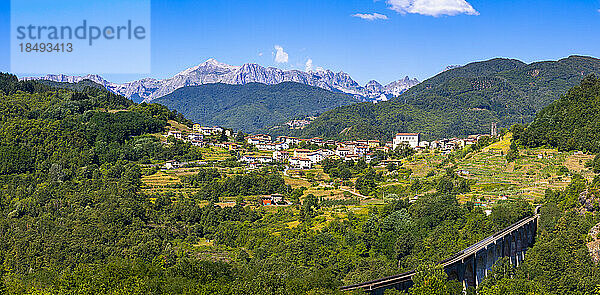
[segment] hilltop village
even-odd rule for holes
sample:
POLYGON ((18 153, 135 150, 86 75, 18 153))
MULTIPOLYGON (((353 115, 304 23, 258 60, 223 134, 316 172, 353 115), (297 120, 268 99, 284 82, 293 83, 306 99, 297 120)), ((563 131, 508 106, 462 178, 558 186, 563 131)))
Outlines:
MULTIPOLYGON (((239 161, 253 168, 258 168, 267 163, 285 163, 289 169, 309 169, 326 159, 349 161, 356 162, 360 160, 370 163, 375 159, 383 161, 395 161, 382 159, 381 155, 404 149, 409 149, 413 152, 426 151, 433 151, 446 155, 470 145, 475 145, 483 138, 492 138, 498 135, 494 123, 491 134, 483 134, 471 135, 465 138, 458 138, 442 139, 429 142, 422 140, 422 133, 397 133, 392 141, 383 142, 378 140, 362 140, 342 141, 326 140, 317 137, 308 139, 284 136, 274 138, 270 135, 266 134, 243 135, 221 127, 209 127, 195 124, 192 130, 187 131, 175 130, 169 130, 164 136, 190 143, 194 146, 203 147, 216 147, 235 152, 239 161)), ((165 168, 173 168, 177 166, 171 161, 166 164, 165 168)))
MULTIPOLYGON (((186 145, 196 148, 201 157, 193 161, 176 157, 166 161, 144 164, 148 171, 143 178, 144 188, 149 193, 168 193, 192 195, 198 190, 189 183, 192 176, 204 169, 216 169, 225 175, 243 175, 255 173, 270 175, 280 174, 286 185, 290 187, 285 194, 252 193, 252 197, 243 199, 251 204, 265 206, 295 205, 308 195, 317 196, 322 202, 351 205, 357 210, 369 204, 378 204, 392 198, 407 198, 415 200, 437 189, 442 178, 451 178, 460 203, 470 202, 488 213, 494 204, 507 200, 523 198, 533 202, 543 197, 547 189, 563 189, 570 181, 573 173, 579 173, 589 180, 594 177, 587 166, 593 157, 580 152, 568 153, 546 148, 528 149, 523 151, 515 150, 512 144, 512 131, 492 125, 489 134, 482 134, 426 141, 422 133, 397 133, 391 141, 365 140, 336 141, 319 138, 300 138, 285 136, 273 137, 267 134, 246 134, 221 127, 196 124, 191 128, 171 121, 167 133, 156 134, 164 145, 186 145), (291 200, 293 195, 298 195, 299 199, 291 200)), ((243 202, 232 196, 219 198, 218 207, 231 206, 243 202)))

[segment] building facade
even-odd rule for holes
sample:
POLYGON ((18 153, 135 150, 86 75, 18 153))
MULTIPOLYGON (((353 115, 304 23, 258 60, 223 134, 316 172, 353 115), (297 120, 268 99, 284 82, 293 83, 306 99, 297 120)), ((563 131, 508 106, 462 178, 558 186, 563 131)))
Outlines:
POLYGON ((403 144, 405 144, 411 147, 411 148, 415 148, 419 146, 420 140, 420 133, 398 133, 393 140, 393 149, 395 149, 399 146, 403 144))

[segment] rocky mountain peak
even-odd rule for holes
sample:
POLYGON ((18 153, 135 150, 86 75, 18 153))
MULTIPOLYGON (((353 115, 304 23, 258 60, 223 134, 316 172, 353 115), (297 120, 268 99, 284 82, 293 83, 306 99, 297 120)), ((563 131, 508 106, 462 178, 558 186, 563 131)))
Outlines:
POLYGON ((104 86, 111 91, 137 100, 141 99, 148 102, 168 94, 182 87, 216 83, 239 85, 255 82, 270 85, 286 82, 295 82, 325 89, 331 91, 349 94, 362 101, 370 101, 385 100, 389 97, 396 96, 418 83, 417 79, 411 80, 407 77, 383 87, 379 82, 372 80, 363 87, 356 82, 350 75, 342 71, 335 73, 330 70, 325 70, 320 68, 315 71, 306 72, 299 70, 284 70, 273 67, 264 67, 255 63, 248 63, 241 66, 234 66, 220 62, 213 58, 211 58, 200 64, 189 68, 168 79, 158 80, 151 78, 145 78, 140 80, 119 84, 109 82, 97 75, 78 76, 52 75, 32 79, 42 79, 63 82, 75 83, 85 79, 89 79, 104 86))

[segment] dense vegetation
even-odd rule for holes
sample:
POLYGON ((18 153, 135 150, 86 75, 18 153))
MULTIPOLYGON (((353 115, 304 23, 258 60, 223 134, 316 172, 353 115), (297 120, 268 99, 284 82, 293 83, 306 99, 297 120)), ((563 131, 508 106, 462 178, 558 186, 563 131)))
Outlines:
POLYGON ((479 288, 478 293, 486 295, 499 294, 515 295, 520 294, 598 294, 600 290, 600 267, 593 262, 586 246, 588 233, 591 228, 600 221, 597 208, 586 212, 581 210, 582 205, 578 200, 579 195, 585 191, 598 196, 600 181, 598 177, 591 184, 580 176, 575 175, 572 182, 565 190, 559 191, 548 190, 544 199, 536 243, 527 253, 524 262, 516 269, 506 263, 498 263, 491 274, 479 288))
MULTIPOLYGON (((165 127, 164 109, 150 105, 139 105, 101 93, 41 87, 34 84, 30 93, 14 88, 3 88, 0 96, 2 157, 0 207, 0 292, 11 294, 276 294, 336 293, 338 286, 388 274, 393 274, 442 259, 495 231, 531 213, 531 207, 525 201, 516 201, 497 206, 489 217, 471 204, 459 205, 452 189, 455 182, 442 175, 443 191, 428 194, 413 203, 398 198, 359 216, 348 211, 346 219, 336 218, 321 228, 314 228, 322 201, 311 195, 307 196, 299 210, 289 207, 272 212, 239 205, 221 208, 205 200, 216 200, 219 195, 240 196, 277 192, 291 196, 298 193, 284 184, 279 171, 263 170, 241 175, 223 175, 216 170, 207 168, 197 175, 184 178, 183 186, 209 192, 188 197, 144 193, 141 189, 141 164, 179 157, 183 160, 198 158, 194 147, 181 143, 162 144, 150 133, 159 132, 165 127), (215 243, 210 252, 203 251, 202 243, 208 239, 215 243), (290 227, 281 225, 300 219, 298 226, 290 227)), ((364 177, 363 186, 367 190, 377 178, 366 166, 362 171, 352 168, 352 172, 364 177)), ((1 85, 12 85, 15 76, 1 75, 1 85)))
POLYGON ((375 104, 363 103, 336 108, 323 114, 307 127, 296 134, 308 138, 316 136, 327 138, 350 139, 374 139, 389 140, 396 132, 423 132, 426 139, 460 136, 489 132, 491 123, 496 122, 501 127, 508 127, 516 123, 528 123, 532 121, 536 113, 559 97, 569 89, 578 84, 587 74, 600 74, 600 60, 589 57, 573 56, 554 62, 541 62, 526 64, 516 60, 498 59, 474 63, 443 72, 425 81, 390 101, 375 104))
POLYGON ((523 145, 532 147, 545 146, 556 147, 560 150, 577 150, 595 153, 600 153, 600 107, 600 81, 596 76, 592 75, 585 78, 580 85, 571 89, 562 97, 538 113, 534 121, 525 128, 515 125, 515 139, 523 145))
POLYGON ((247 195, 264 195, 277 193, 282 194, 291 192, 291 188, 285 184, 281 175, 272 171, 262 171, 260 174, 255 172, 246 174, 223 177, 214 169, 200 169, 199 173, 184 177, 183 182, 186 187, 192 187, 201 189, 195 196, 200 200, 207 200, 217 202, 224 197, 231 197, 247 195))
POLYGON ((255 132, 277 124, 282 124, 294 118, 319 114, 336 107, 356 103, 355 99, 347 95, 333 93, 323 89, 292 82, 286 82, 275 85, 266 85, 258 83, 250 83, 245 85, 211 84, 182 88, 154 101, 179 111, 189 118, 201 124, 223 126, 247 132, 255 132))
MULTIPOLYGON (((386 169, 411 182, 405 189, 421 196, 411 203, 400 193, 380 206, 369 206, 369 212, 358 214, 339 206, 344 218, 336 216, 323 223, 323 207, 351 204, 357 200, 321 200, 310 193, 294 206, 267 210, 237 203, 231 207, 220 207, 213 204, 225 197, 247 197, 280 192, 293 201, 303 197, 303 189, 291 189, 274 166, 247 173, 224 173, 218 168, 202 168, 195 174, 182 177, 181 190, 192 189, 198 193, 177 195, 143 192, 141 179, 142 165, 173 159, 184 161, 201 159, 202 155, 197 148, 179 141, 161 143, 153 133, 163 132, 168 119, 189 123, 184 117, 156 104, 137 104, 97 88, 78 85, 63 85, 57 88, 48 85, 19 81, 12 75, 0 73, 0 294, 336 294, 340 285, 360 282, 417 268, 419 273, 409 294, 462 294, 461 283, 448 281, 445 273, 433 264, 532 213, 532 205, 521 199, 498 201, 489 216, 471 202, 458 203, 457 194, 470 190, 470 183, 451 168, 422 182, 410 179, 411 169, 390 164, 386 169)), ((548 190, 544 198, 538 240, 528 253, 525 262, 516 269, 502 261, 478 290, 479 294, 591 294, 600 291, 600 270, 591 260, 585 247, 587 231, 599 221, 597 202, 582 209, 581 195, 600 196, 600 176, 592 182, 573 174, 571 184, 564 190, 548 190)), ((372 193, 384 176, 362 161, 352 164, 339 161, 323 162, 324 172, 341 181, 355 180, 355 189, 364 194, 372 193)), ((412 157, 406 150, 400 149, 387 155, 391 160, 412 157)), ((466 150, 477 151, 492 141, 487 140, 466 150)), ((596 88, 598 81, 590 77, 580 86, 585 88, 591 80, 596 88)), ((385 186, 389 192, 400 192, 401 187, 385 186)))

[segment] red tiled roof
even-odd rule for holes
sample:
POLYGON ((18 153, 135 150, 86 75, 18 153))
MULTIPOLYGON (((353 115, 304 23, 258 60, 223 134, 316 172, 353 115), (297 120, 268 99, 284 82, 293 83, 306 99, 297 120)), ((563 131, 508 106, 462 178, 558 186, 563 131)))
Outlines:
POLYGON ((297 157, 293 157, 293 158, 290 159, 293 160, 297 160, 306 161, 310 161, 310 159, 306 158, 297 157))

